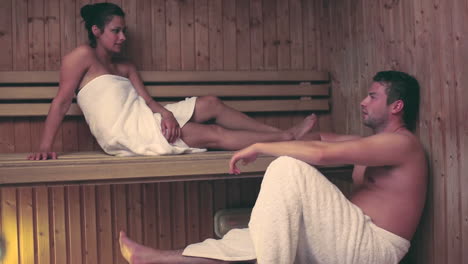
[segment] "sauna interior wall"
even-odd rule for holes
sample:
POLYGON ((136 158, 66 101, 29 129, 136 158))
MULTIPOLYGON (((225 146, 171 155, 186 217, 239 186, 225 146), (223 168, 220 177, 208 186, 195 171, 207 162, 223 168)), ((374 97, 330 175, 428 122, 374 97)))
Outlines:
MULTIPOLYGON (((5 263, 123 263, 117 244, 118 230, 126 230, 132 238, 149 246, 165 249, 176 248, 213 236, 213 213, 219 209, 252 206, 258 193, 260 179, 118 185, 91 185, 16 187, 0 188, 0 229, 9 242, 5 263)), ((198 71, 253 70, 329 70, 327 63, 327 52, 321 52, 329 43, 324 43, 319 18, 313 13, 319 10, 320 1, 230 0, 115 0, 126 12, 128 38, 125 54, 131 57, 140 70, 198 71)), ((80 6, 96 1, 74 0, 0 0, 0 71, 30 71, 59 70, 61 58, 76 46, 86 42, 87 36, 79 14, 80 6)), ((45 118, 0 118, 0 153, 29 152, 37 149, 45 118)), ((99 150, 83 118, 66 118, 55 139, 54 150, 62 152, 99 150)), ((255 115, 258 120, 283 128, 289 127, 302 119, 306 113, 282 114, 255 115)), ((325 124, 329 119, 325 116, 322 120, 325 124)))
POLYGON ((369 82, 377 70, 392 69, 405 71, 411 73, 421 82, 421 97, 420 120, 417 132, 428 154, 430 162, 430 183, 425 211, 421 225, 413 241, 413 246, 406 260, 408 263, 443 264, 468 263, 468 176, 468 123, 465 118, 468 114, 467 100, 468 96, 466 66, 468 62, 468 0, 452 0, 448 1, 430 0, 400 1, 396 0, 330 0, 320 1, 320 6, 314 14, 319 20, 323 53, 329 60, 326 67, 332 70, 333 84, 333 119, 334 129, 339 132, 370 134, 360 123, 359 102, 366 94, 369 82))

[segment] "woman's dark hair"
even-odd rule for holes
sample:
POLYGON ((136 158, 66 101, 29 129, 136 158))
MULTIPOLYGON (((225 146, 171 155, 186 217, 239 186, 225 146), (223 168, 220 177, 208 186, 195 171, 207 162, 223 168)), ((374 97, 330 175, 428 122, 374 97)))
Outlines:
POLYGON ((373 77, 373 81, 381 83, 386 87, 387 101, 387 105, 388 105, 398 100, 402 100, 404 104, 403 111, 403 120, 407 128, 414 131, 416 121, 418 116, 420 97, 420 87, 418 81, 413 77, 406 73, 397 71, 380 71, 373 77))
POLYGON ((80 11, 81 16, 85 23, 85 27, 88 32, 89 43, 91 47, 96 48, 96 39, 92 31, 92 26, 95 25, 102 31, 107 23, 115 16, 125 17, 125 13, 123 11, 118 5, 111 3, 98 3, 94 4, 88 4, 82 7, 80 11))

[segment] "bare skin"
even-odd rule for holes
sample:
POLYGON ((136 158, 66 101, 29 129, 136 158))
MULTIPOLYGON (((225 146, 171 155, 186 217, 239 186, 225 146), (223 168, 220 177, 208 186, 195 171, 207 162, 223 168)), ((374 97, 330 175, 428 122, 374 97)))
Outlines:
POLYGON ((61 65, 59 90, 51 105, 46 121, 39 149, 27 157, 30 160, 57 159, 57 153, 51 150, 55 136, 62 121, 71 104, 75 93, 96 77, 107 74, 118 75, 129 79, 139 95, 143 98, 150 109, 155 113, 161 114, 162 119, 161 124, 162 132, 168 142, 173 143, 180 137, 191 147, 210 148, 232 150, 238 150, 256 142, 266 142, 302 139, 313 127, 317 118, 309 117, 299 124, 285 131, 259 122, 227 106, 217 98, 212 96, 198 97, 196 103, 195 110, 190 122, 181 128, 171 112, 155 101, 148 93, 134 65, 129 62, 118 57, 126 38, 125 33, 126 27, 124 18, 115 15, 102 30, 93 25, 92 31, 96 38, 96 47, 92 48, 88 45, 81 45, 64 57, 61 65), (205 125, 200 123, 214 119, 215 125, 205 125))

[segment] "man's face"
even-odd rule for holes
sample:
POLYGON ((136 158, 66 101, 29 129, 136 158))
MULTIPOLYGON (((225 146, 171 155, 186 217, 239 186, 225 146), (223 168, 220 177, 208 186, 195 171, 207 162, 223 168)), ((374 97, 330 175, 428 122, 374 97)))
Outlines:
POLYGON ((373 82, 369 89, 368 94, 361 102, 361 109, 363 124, 373 129, 380 127, 386 124, 388 120, 389 108, 387 105, 387 95, 385 91, 386 87, 378 82, 373 82))

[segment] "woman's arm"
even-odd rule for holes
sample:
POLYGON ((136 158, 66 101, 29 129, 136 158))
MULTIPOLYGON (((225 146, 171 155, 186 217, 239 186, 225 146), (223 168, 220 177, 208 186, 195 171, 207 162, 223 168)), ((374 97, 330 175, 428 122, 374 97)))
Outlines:
POLYGON ((172 143, 179 138, 181 134, 181 130, 179 125, 177 121, 171 112, 165 108, 160 104, 153 99, 144 86, 141 78, 133 64, 128 64, 128 75, 129 79, 139 95, 143 98, 150 109, 155 113, 160 113, 162 117, 161 126, 162 132, 168 142, 172 143))
POLYGON ((45 123, 43 131, 40 145, 38 150, 28 156, 28 160, 38 160, 55 159, 57 158, 57 154, 51 150, 58 129, 65 115, 69 109, 73 99, 75 90, 77 89, 82 78, 89 67, 87 61, 87 51, 79 47, 63 58, 60 73, 60 80, 59 89, 51 104, 45 123))

